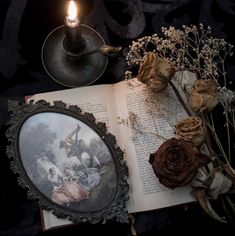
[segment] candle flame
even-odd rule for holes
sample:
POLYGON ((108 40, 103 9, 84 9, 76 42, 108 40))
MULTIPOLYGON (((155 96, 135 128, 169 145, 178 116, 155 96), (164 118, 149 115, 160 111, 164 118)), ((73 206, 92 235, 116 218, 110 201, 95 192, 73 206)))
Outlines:
POLYGON ((76 19, 77 15, 77 9, 75 4, 73 0, 71 0, 69 4, 68 13, 68 20, 73 21, 76 19))

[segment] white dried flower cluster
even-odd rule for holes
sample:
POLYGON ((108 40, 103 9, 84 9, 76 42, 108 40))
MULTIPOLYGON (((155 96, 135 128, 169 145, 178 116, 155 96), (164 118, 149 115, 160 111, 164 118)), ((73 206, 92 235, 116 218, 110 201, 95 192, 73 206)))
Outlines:
POLYGON ((126 71, 125 74, 125 80, 128 80, 132 78, 132 72, 130 71, 126 71))
POLYGON ((129 112, 128 117, 125 118, 117 117, 118 121, 118 125, 119 124, 123 125, 131 129, 133 132, 134 133, 132 137, 134 139, 139 135, 137 134, 141 134, 143 133, 141 127, 141 121, 140 117, 136 114, 132 112, 129 112))
MULTIPOLYGON (((218 99, 223 108, 223 113, 225 116, 225 127, 228 127, 228 129, 227 131, 230 138, 230 133, 229 128, 230 126, 235 132, 235 91, 233 91, 225 87, 219 87, 217 91, 218 91, 218 99)), ((232 141, 230 140, 228 140, 228 143, 232 141)))
POLYGON ((146 36, 132 42, 132 45, 129 46, 129 53, 128 53, 126 58, 128 65, 140 65, 143 59, 143 57, 146 53, 147 51, 147 47, 150 42, 152 42, 152 36, 146 36))
POLYGON ((188 26, 183 25, 182 30, 178 30, 171 26, 168 28, 162 27, 163 38, 156 34, 150 36, 146 36, 133 42, 129 49, 129 52, 126 58, 128 65, 140 65, 143 60, 143 56, 150 51, 156 52, 160 56, 169 59, 174 64, 176 71, 184 70, 197 71, 201 79, 213 78, 216 82, 221 75, 225 80, 226 74, 224 67, 225 57, 232 54, 233 45, 229 44, 223 39, 215 38, 211 36, 211 28, 200 24, 198 28, 194 25, 188 26))
POLYGON ((231 104, 235 103, 235 91, 233 91, 225 87, 219 87, 218 90, 218 98, 220 103, 223 104, 228 104, 232 103, 231 104))

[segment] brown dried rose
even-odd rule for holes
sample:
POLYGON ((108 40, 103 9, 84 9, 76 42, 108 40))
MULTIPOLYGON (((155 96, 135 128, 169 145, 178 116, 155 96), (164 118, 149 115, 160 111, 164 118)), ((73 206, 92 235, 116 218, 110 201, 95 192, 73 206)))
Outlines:
POLYGON ((159 92, 163 90, 167 87, 168 83, 173 75, 174 75, 175 71, 174 67, 171 62, 164 58, 157 57, 157 55, 156 54, 151 52, 146 54, 143 59, 143 62, 139 69, 137 77, 140 81, 148 86, 155 92, 159 92))
POLYGON ((154 171, 159 180, 159 182, 168 187, 174 189, 174 188, 184 186, 190 183, 193 178, 197 172, 197 168, 201 167, 210 162, 210 158, 207 156, 199 152, 197 148, 194 146, 192 142, 187 141, 183 140, 179 140, 175 138, 172 138, 164 142, 163 142, 156 152, 150 155, 149 162, 151 164, 154 171))
POLYGON ((205 80, 196 80, 191 93, 189 102, 192 109, 197 112, 201 112, 205 110, 212 111, 217 104, 218 102, 217 90, 215 81, 212 79, 209 79, 205 80))
POLYGON ((191 116, 184 119, 177 123, 175 127, 176 129, 176 134, 177 138, 182 139, 193 142, 195 146, 199 146, 205 139, 205 135, 203 127, 201 118, 199 117, 193 117, 191 116))

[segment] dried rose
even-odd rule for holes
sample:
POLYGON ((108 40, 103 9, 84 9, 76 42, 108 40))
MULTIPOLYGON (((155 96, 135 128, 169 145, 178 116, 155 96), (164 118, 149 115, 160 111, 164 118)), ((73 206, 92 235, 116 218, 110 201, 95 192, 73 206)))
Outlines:
POLYGON ((205 139, 205 135, 203 127, 201 118, 199 117, 193 117, 191 116, 184 119, 177 123, 175 127, 176 129, 176 134, 177 138, 182 139, 193 142, 195 146, 199 146, 205 139))
POLYGON ((174 189, 174 188, 184 186, 190 183, 193 178, 196 174, 199 167, 201 167, 210 162, 210 158, 207 156, 199 152, 197 148, 193 144, 193 143, 188 141, 182 140, 178 140, 175 138, 171 138, 160 145, 160 146, 156 152, 150 155, 149 162, 151 164, 154 171, 159 180, 159 182, 168 187, 174 189))
POLYGON ((195 82, 191 93, 189 102, 192 109, 197 112, 201 112, 205 110, 212 111, 217 104, 218 102, 218 98, 216 84, 214 80, 212 79, 209 79, 205 80, 196 80, 195 82))
POLYGON ((143 62, 140 67, 138 73, 137 77, 140 81, 148 86, 155 92, 159 92, 163 90, 167 87, 168 83, 175 72, 174 66, 166 58, 162 58, 158 57, 155 53, 148 53, 143 57, 143 62))

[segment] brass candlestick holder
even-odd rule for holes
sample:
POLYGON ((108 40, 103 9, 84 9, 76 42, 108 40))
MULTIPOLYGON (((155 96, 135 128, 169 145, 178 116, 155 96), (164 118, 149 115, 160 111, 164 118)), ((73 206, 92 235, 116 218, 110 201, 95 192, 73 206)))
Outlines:
POLYGON ((117 48, 106 45, 102 37, 93 29, 87 25, 81 24, 80 28, 84 43, 84 47, 77 53, 69 51, 66 45, 65 40, 65 26, 63 25, 59 27, 54 29, 46 38, 43 44, 42 49, 41 56, 43 65, 48 75, 59 84, 69 87, 76 87, 88 85, 96 81, 104 72, 106 68, 108 62, 108 58, 107 56, 109 52, 117 52, 122 49, 118 47, 117 48))

